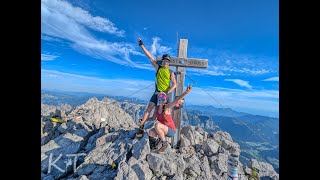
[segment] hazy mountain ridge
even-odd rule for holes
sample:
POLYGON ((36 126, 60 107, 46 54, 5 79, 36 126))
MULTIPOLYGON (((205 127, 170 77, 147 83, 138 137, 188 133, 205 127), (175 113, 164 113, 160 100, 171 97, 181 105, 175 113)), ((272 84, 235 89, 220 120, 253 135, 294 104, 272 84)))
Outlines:
POLYGON ((63 91, 55 92, 45 90, 41 90, 41 102, 44 103, 51 105, 54 105, 69 104, 73 106, 77 106, 84 103, 89 99, 93 97, 94 97, 100 100, 104 98, 105 97, 114 99, 120 102, 126 102, 138 104, 143 104, 145 105, 149 102, 132 97, 114 96, 92 93, 80 92, 68 92, 63 91))
POLYGON ((221 116, 232 117, 237 117, 246 115, 250 115, 248 113, 240 112, 235 111, 230 108, 218 108, 208 105, 188 105, 187 107, 188 109, 197 110, 207 113, 209 115, 221 116))

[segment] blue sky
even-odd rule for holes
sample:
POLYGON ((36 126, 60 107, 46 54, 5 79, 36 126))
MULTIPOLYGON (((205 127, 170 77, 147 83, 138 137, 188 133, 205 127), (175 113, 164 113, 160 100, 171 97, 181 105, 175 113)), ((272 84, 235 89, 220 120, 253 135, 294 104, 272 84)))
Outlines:
MULTIPOLYGON (((62 1, 58 0, 41 0, 41 88, 47 90, 54 90, 101 93, 109 95, 116 95, 127 96, 141 89, 144 89, 133 96, 148 101, 154 90, 154 69, 147 58, 137 44, 138 37, 142 38, 146 47, 155 57, 167 53, 173 56, 177 56, 177 39, 188 39, 187 57, 194 58, 208 59, 208 69, 187 68, 186 72, 198 85, 194 84, 192 92, 186 98, 186 104, 211 105, 217 107, 229 107, 235 110, 254 114, 278 117, 279 109, 279 9, 278 1, 270 0, 257 1, 253 0, 234 1, 228 0, 221 1, 217 0, 207 1, 186 0, 182 1, 149 1, 99 0, 95 1, 83 0, 62 1), (202 88, 215 98, 219 104, 201 89, 202 88)), ((186 76, 185 85, 192 82, 186 76)))

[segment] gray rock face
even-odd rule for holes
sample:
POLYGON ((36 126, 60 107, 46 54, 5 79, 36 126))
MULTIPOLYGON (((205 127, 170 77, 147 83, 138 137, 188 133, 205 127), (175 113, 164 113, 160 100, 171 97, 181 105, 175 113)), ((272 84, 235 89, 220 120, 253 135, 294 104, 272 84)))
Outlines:
POLYGON ((268 163, 262 162, 260 162, 254 159, 251 159, 251 172, 252 170, 252 169, 256 169, 260 179, 267 179, 278 180, 279 178, 279 174, 276 173, 272 165, 268 163))
POLYGON ((149 180, 151 179, 153 175, 151 169, 150 171, 149 164, 144 160, 138 160, 133 157, 131 157, 128 162, 129 163, 123 162, 119 165, 119 167, 118 172, 116 177, 114 178, 117 180, 127 179, 134 180, 144 179, 149 180))
POLYGON ((212 139, 208 139, 204 142, 203 147, 203 149, 206 155, 210 157, 210 156, 215 155, 218 153, 219 144, 214 140, 212 139))
POLYGON ((75 108, 70 114, 75 116, 76 115, 80 115, 83 121, 94 129, 98 129, 102 127, 108 126, 111 128, 118 129, 122 128, 131 129, 135 127, 136 127, 136 125, 131 116, 124 111, 124 110, 119 107, 120 105, 118 102, 105 98, 100 101, 96 98, 90 98, 86 103, 75 108))
POLYGON ((61 134, 55 130, 61 125, 59 123, 51 122, 51 117, 57 115, 59 115, 65 117, 65 113, 71 110, 72 108, 70 105, 64 104, 60 106, 52 106, 45 104, 41 104, 41 145, 43 145, 47 143, 52 139, 54 139, 61 134))
POLYGON ((59 106, 53 106, 45 104, 42 103, 41 106, 41 115, 44 117, 51 117, 55 115, 59 115, 66 116, 66 113, 72 110, 72 107, 68 104, 63 104, 59 106))
POLYGON ((225 150, 229 151, 229 153, 238 155, 239 157, 240 153, 240 148, 239 144, 238 144, 232 140, 232 138, 229 133, 220 131, 218 131, 213 135, 213 139, 217 141, 219 143, 221 143, 221 145, 225 150))
POLYGON ((79 152, 83 145, 84 137, 78 136, 80 135, 67 133, 63 135, 61 135, 53 140, 51 140, 46 144, 41 147, 41 171, 44 172, 50 172, 53 177, 56 178, 62 177, 66 173, 70 171, 70 169, 67 169, 68 164, 71 165, 67 162, 70 162, 70 158, 67 157, 67 154, 76 154, 79 152), (59 168, 53 168, 49 164, 54 163, 59 168), (56 163, 53 162, 57 161, 56 163), (51 173, 51 167, 52 171, 51 173))
POLYGON ((149 164, 150 169, 159 174, 161 174, 167 176, 171 176, 177 173, 177 164, 172 158, 168 156, 164 156, 156 153, 152 153, 147 156, 147 160, 149 164))
POLYGON ((186 163, 186 168, 184 172, 184 173, 189 175, 190 178, 194 178, 202 176, 201 175, 202 170, 201 169, 202 164, 200 160, 196 155, 195 153, 193 156, 192 154, 192 156, 188 158, 184 158, 184 159, 186 163))
MULTIPOLYGON (((161 154, 150 152, 149 137, 147 133, 140 139, 135 138, 135 133, 138 131, 136 122, 140 117, 144 110, 145 106, 138 106, 128 103, 119 103, 111 99, 105 98, 99 102, 97 98, 91 98, 85 104, 72 108, 67 105, 58 107, 42 104, 41 131, 41 179, 93 180, 99 179, 114 179, 121 180, 126 179, 130 180, 141 179, 153 180, 164 179, 175 179, 179 180, 186 179, 224 179, 227 177, 228 165, 228 158, 230 154, 240 154, 240 146, 232 140, 230 134, 220 131, 216 132, 209 137, 207 132, 200 128, 192 126, 186 126, 181 129, 181 141, 179 149, 168 148, 165 153, 161 154), (52 115, 66 115, 67 123, 54 123, 49 120, 52 115)), ((254 167, 259 173, 260 179, 266 178, 279 179, 279 175, 275 172, 270 164, 252 160, 252 166, 244 168, 248 175, 254 167)), ((243 166, 240 162, 239 167, 240 179, 247 179, 243 170, 243 166)))
POLYGON ((132 151, 133 157, 140 160, 141 158, 141 160, 145 160, 148 153, 149 154, 150 152, 149 137, 146 132, 145 134, 144 132, 144 135, 141 140, 140 140, 133 145, 132 151))
POLYGON ((121 102, 123 103, 119 103, 121 104, 121 108, 131 116, 136 124, 139 124, 139 119, 142 118, 143 115, 146 108, 146 105, 138 104, 134 104, 126 102, 121 102))
POLYGON ((204 179, 211 179, 213 178, 212 175, 210 168, 210 166, 207 156, 204 156, 203 159, 202 166, 202 170, 203 170, 201 174, 202 177, 204 177, 204 179))
POLYGON ((181 128, 181 139, 180 146, 181 148, 184 147, 197 144, 200 144, 206 140, 207 138, 208 133, 204 131, 200 128, 196 128, 193 126, 188 125, 181 128))

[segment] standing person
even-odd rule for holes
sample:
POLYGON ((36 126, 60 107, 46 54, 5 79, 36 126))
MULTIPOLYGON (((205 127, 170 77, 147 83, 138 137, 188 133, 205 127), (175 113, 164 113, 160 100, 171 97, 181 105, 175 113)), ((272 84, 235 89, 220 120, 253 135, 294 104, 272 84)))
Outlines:
POLYGON ((167 101, 167 97, 165 93, 159 93, 158 96, 158 102, 159 102, 155 109, 155 111, 153 115, 153 117, 148 118, 147 121, 151 121, 157 119, 155 123, 155 127, 150 130, 149 133, 149 137, 151 149, 157 149, 157 153, 162 153, 167 149, 168 145, 168 144, 165 139, 165 136, 169 137, 173 137, 175 135, 176 131, 176 127, 173 120, 171 112, 171 108, 172 108, 182 99, 188 94, 190 93, 192 87, 188 86, 185 92, 174 100, 173 102, 168 103, 167 101))
POLYGON ((140 125, 139 132, 135 135, 138 137, 142 137, 144 124, 148 117, 149 117, 150 113, 157 103, 157 95, 161 92, 167 93, 165 94, 167 95, 173 92, 173 91, 176 87, 176 80, 173 71, 169 69, 169 62, 171 61, 171 57, 167 54, 162 55, 162 61, 161 66, 157 64, 155 59, 145 47, 141 39, 139 37, 138 42, 138 43, 141 48, 145 54, 149 59, 151 63, 154 67, 156 71, 156 82, 155 91, 152 96, 150 100, 146 110, 144 113, 143 117, 140 121, 140 125), (170 87, 170 82, 172 82, 172 84, 170 87))

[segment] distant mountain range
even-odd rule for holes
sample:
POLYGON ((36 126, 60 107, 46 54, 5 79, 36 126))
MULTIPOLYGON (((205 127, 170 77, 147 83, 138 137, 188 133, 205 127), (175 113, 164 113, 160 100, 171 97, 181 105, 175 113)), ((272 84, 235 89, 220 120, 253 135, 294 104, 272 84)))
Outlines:
MULTIPOLYGON (((128 102, 138 104, 143 104, 147 105, 148 101, 143 100, 132 97, 117 96, 113 96, 102 94, 93 93, 81 92, 59 91, 55 91, 43 90, 41 91, 42 95, 42 102, 45 102, 49 104, 56 105, 63 103, 67 103, 73 106, 76 106, 82 104, 87 100, 92 97, 97 97, 95 98, 101 99, 104 97, 112 98, 120 102, 128 102), (54 96, 59 99, 53 99, 49 97, 45 97, 46 93, 48 96, 49 94, 54 96)), ((209 105, 188 105, 183 109, 198 110, 208 114, 207 115, 221 116, 232 117, 238 117, 247 115, 251 115, 252 117, 252 114, 241 112, 236 111, 230 108, 219 108, 209 105)), ((263 117, 267 117, 265 116, 260 116, 263 117)))
POLYGON ((120 102, 124 102, 124 101, 137 104, 146 104, 147 102, 148 101, 141 100, 133 97, 113 96, 106 95, 102 94, 91 93, 81 92, 58 91, 54 91, 42 90, 41 93, 42 94, 41 98, 41 102, 46 104, 53 105, 59 105, 65 103, 69 104, 72 106, 77 106, 82 104, 86 102, 89 98, 94 97, 95 97, 100 100, 104 98, 104 97, 111 98, 112 98, 120 102))
POLYGON ((247 113, 239 112, 235 111, 230 108, 217 108, 212 106, 206 105, 188 105, 187 108, 189 109, 198 110, 203 112, 208 113, 208 115, 222 116, 231 117, 237 117, 246 115, 250 115, 247 113))

